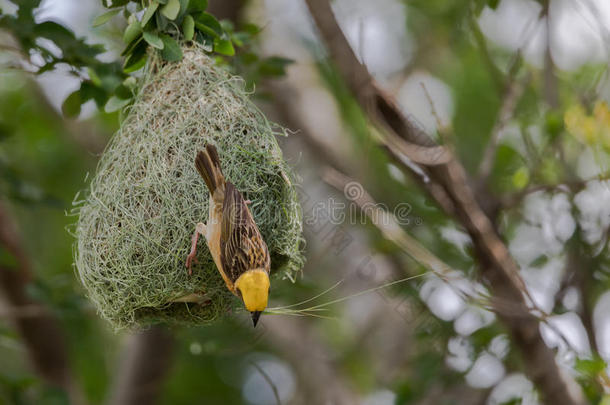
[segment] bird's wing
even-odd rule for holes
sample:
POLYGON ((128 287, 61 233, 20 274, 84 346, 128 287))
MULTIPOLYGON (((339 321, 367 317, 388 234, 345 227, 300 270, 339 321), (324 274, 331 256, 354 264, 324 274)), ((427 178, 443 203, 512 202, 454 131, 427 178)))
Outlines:
POLYGON ((204 180, 209 190, 211 196, 214 196, 217 189, 221 190, 225 183, 225 179, 221 169, 221 166, 219 156, 215 146, 211 144, 207 144, 205 150, 199 151, 196 157, 195 162, 196 169, 204 180))
POLYGON ((234 282, 240 275, 249 270, 260 268, 269 272, 270 264, 270 259, 267 246, 263 239, 241 194, 232 183, 226 182, 220 240, 221 262, 227 276, 234 282))

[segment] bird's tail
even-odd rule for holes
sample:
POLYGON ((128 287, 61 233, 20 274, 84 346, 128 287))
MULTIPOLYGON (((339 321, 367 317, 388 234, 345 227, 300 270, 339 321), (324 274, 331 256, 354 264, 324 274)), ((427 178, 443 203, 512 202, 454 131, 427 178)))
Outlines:
POLYGON ((207 144, 204 151, 199 151, 196 157, 195 162, 196 168, 204 180, 212 196, 217 188, 224 185, 225 181, 221 168, 219 157, 215 146, 211 144, 207 144))

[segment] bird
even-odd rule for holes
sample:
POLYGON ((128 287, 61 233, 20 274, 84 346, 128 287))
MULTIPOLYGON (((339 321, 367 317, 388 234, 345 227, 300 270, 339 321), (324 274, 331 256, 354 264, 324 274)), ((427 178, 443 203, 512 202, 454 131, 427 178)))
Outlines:
POLYGON ((224 177, 216 147, 212 144, 207 144, 204 149, 198 152, 195 159, 195 167, 203 179, 209 191, 209 216, 207 224, 197 223, 191 241, 191 250, 186 259, 186 265, 190 276, 192 272, 192 263, 196 261, 197 243, 200 235, 204 236, 213 259, 228 289, 242 300, 246 308, 250 313, 255 328, 261 314, 267 306, 270 286, 270 257, 268 248, 248 207, 251 202, 245 199, 236 187, 224 177))

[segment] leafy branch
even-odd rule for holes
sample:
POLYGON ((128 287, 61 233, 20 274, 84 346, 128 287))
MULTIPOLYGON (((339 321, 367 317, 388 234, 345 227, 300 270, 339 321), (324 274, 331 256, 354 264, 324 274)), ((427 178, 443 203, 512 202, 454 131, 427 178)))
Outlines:
POLYGON ((219 21, 207 11, 207 0, 147 0, 137 1, 121 0, 113 1, 103 0, 104 6, 110 9, 93 20, 93 26, 102 26, 121 14, 127 21, 122 37, 125 47, 121 54, 123 61, 103 62, 98 56, 106 51, 102 44, 88 44, 84 38, 79 38, 69 29, 55 21, 36 22, 35 17, 36 10, 40 5, 41 0, 25 0, 20 3, 15 16, 0 12, 0 27, 14 38, 16 46, 5 46, 20 54, 23 67, 32 73, 41 74, 52 70, 61 65, 69 67, 70 73, 82 80, 80 88, 69 95, 61 106, 65 117, 75 117, 79 115, 82 104, 93 99, 98 107, 108 113, 116 112, 131 103, 137 90, 137 80, 131 74, 143 68, 151 51, 158 51, 164 60, 172 63, 182 59, 181 43, 192 41, 199 43, 206 52, 217 56, 218 62, 231 66, 235 72, 244 74, 249 83, 262 77, 283 75, 285 67, 291 60, 277 57, 259 58, 253 47, 253 40, 261 30, 253 24, 246 24, 241 31, 235 30, 233 24, 227 21, 219 21))

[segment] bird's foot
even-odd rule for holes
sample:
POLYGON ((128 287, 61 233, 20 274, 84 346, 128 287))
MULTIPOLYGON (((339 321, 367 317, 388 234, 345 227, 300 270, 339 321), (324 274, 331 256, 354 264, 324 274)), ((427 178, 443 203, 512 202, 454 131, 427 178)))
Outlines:
POLYGON ((196 247, 194 250, 193 248, 187 257, 186 262, 186 266, 188 270, 188 275, 191 276, 192 274, 192 265, 193 263, 197 263, 196 252, 196 247))
POLYGON ((188 270, 189 277, 192 275, 192 264, 197 262, 196 254, 197 250, 197 245, 198 239, 200 234, 205 236, 206 230, 206 225, 202 223, 198 223, 192 237, 191 244, 191 249, 189 255, 188 255, 185 263, 188 270))

